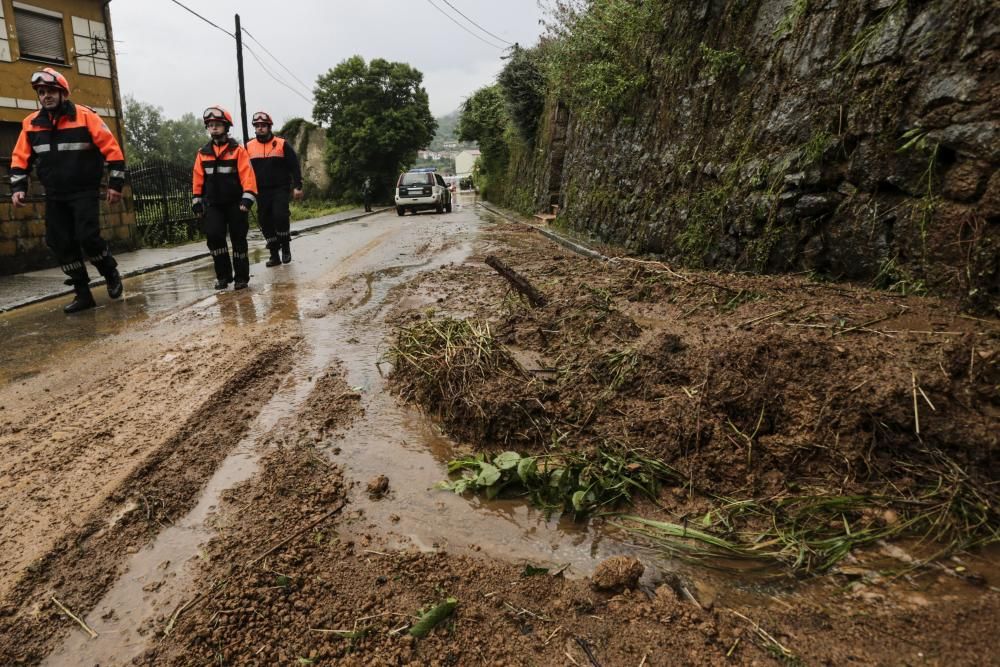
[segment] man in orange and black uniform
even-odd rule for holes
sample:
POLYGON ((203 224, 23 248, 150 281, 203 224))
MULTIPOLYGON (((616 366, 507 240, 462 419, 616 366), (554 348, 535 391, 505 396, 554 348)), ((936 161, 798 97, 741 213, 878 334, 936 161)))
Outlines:
POLYGON ((199 150, 194 163, 192 209, 196 215, 204 217, 204 227, 217 278, 215 289, 225 289, 235 279, 234 288, 238 290, 247 288, 249 280, 249 261, 247 235, 249 229, 248 212, 256 200, 257 188, 256 181, 246 150, 227 134, 233 123, 231 114, 220 106, 211 106, 204 111, 203 119, 212 139, 199 150), (230 259, 226 238, 227 231, 232 245, 232 258, 230 259))
POLYGON ((98 196, 105 161, 109 170, 107 201, 112 204, 120 201, 125 175, 124 157, 119 145, 106 125, 93 110, 69 101, 70 89, 64 76, 52 68, 45 68, 32 75, 31 84, 37 93, 41 109, 24 119, 21 132, 12 154, 10 171, 13 206, 24 207, 30 171, 35 165, 46 194, 46 243, 52 249, 74 288, 75 299, 63 308, 65 313, 73 313, 95 307, 96 303, 89 287, 89 277, 83 253, 105 279, 109 296, 115 300, 122 295, 123 286, 116 262, 100 232, 98 196))
POLYGON ((281 138, 272 134, 273 121, 266 112, 260 111, 253 115, 252 122, 256 137, 247 146, 259 189, 258 206, 258 217, 261 231, 266 241, 270 256, 266 263, 267 268, 291 261, 290 238, 289 186, 293 189, 293 195, 296 200, 302 199, 302 177, 298 159, 291 145, 281 138), (280 261, 278 254, 279 246, 281 250, 280 261))

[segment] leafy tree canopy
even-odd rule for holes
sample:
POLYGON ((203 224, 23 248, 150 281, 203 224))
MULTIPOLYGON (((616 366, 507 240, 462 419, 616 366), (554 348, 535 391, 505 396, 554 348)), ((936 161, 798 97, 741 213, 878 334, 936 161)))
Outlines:
POLYGON ((508 105, 511 119, 524 140, 531 141, 534 137, 544 108, 546 91, 546 82, 536 50, 526 50, 515 44, 512 48, 506 64, 497 79, 508 105))
POLYGON ((509 158, 509 152, 506 140, 506 133, 510 122, 505 99, 500 86, 495 84, 478 90, 463 103, 457 131, 460 140, 478 142, 481 152, 482 170, 491 175, 500 175, 506 168, 509 158))
POLYGON ((397 174, 414 163, 418 150, 429 145, 438 126, 430 112, 427 93, 422 84, 423 74, 408 64, 375 59, 368 63, 356 54, 319 77, 314 91, 315 101, 313 116, 316 121, 328 127, 327 162, 333 189, 348 197, 357 196, 364 178, 369 176, 376 185, 376 196, 383 195, 394 185, 397 174))
POLYGON ((130 96, 126 96, 123 101, 126 154, 129 164, 150 159, 162 159, 178 165, 187 165, 193 162, 197 150, 206 143, 207 137, 202 120, 192 113, 185 114, 178 119, 165 119, 161 108, 138 100, 130 96))

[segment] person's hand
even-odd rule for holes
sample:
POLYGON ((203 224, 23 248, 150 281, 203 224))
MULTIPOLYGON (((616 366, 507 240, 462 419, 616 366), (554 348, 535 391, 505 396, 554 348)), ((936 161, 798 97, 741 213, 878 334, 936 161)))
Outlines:
POLYGON ((114 204, 120 202, 122 198, 122 192, 109 188, 107 190, 107 202, 110 204, 114 204))
POLYGON ((293 199, 297 201, 302 200, 303 196, 303 190, 300 188, 295 188, 297 189, 293 189, 293 199))
POLYGON ((244 204, 241 204, 240 207, 241 212, 247 213, 249 212, 249 208, 244 204))
POLYGON ((17 209, 26 205, 25 201, 26 193, 22 191, 18 191, 13 193, 11 198, 13 206, 17 209))
POLYGON ((245 197, 240 201, 240 210, 245 213, 249 212, 253 204, 253 200, 245 197))
POLYGON ((202 202, 198 202, 193 204, 191 208, 193 213, 200 218, 204 215, 204 206, 202 202))

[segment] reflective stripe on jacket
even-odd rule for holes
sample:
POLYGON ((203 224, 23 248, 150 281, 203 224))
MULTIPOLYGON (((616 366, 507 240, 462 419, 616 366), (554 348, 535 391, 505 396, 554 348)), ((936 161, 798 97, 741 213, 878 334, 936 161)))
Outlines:
POLYGON ((25 192, 28 188, 28 177, 34 165, 48 196, 72 195, 87 192, 96 192, 101 182, 105 161, 109 171, 108 188, 122 191, 125 175, 124 157, 116 139, 99 115, 88 107, 65 100, 55 116, 55 125, 49 112, 41 109, 22 120, 22 129, 11 156, 11 184, 13 192, 25 192))
POLYGON ((248 151, 260 191, 275 189, 287 189, 290 185, 297 189, 302 189, 302 180, 299 162, 292 146, 283 139, 272 135, 269 139, 262 141, 258 138, 251 139, 247 145, 248 151))
POLYGON ((200 149, 196 156, 193 171, 193 203, 201 203, 203 198, 206 205, 222 205, 238 203, 243 199, 256 200, 257 188, 255 176, 246 150, 231 137, 226 143, 218 145, 211 141, 200 149))

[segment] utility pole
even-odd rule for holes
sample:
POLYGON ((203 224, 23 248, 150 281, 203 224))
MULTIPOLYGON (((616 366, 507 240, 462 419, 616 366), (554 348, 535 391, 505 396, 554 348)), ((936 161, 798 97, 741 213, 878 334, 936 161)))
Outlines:
POLYGON ((240 18, 239 14, 235 14, 235 33, 237 53, 238 75, 240 103, 240 114, 244 145, 248 144, 249 140, 249 136, 247 122, 247 112, 245 90, 242 42, 240 18))

